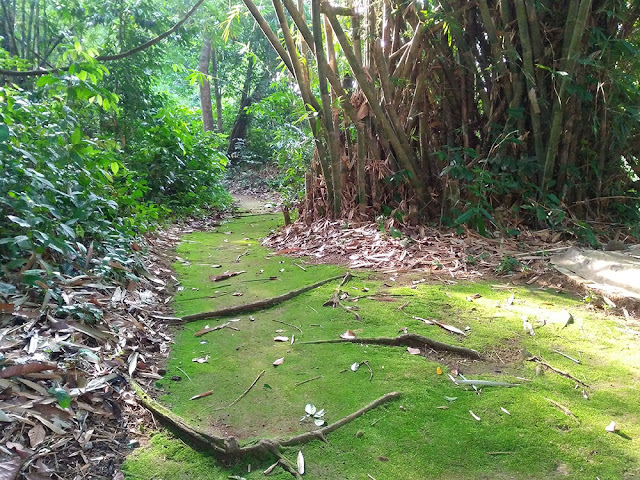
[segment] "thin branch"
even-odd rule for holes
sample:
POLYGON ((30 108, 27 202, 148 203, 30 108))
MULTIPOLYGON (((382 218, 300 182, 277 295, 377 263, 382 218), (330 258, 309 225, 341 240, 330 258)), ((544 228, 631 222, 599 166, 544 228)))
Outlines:
POLYGON ((368 405, 353 413, 337 421, 332 424, 315 431, 309 432, 293 437, 288 440, 280 441, 280 445, 284 447, 302 444, 315 439, 323 439, 326 434, 330 433, 344 425, 351 422, 371 410, 383 404, 400 397, 400 392, 392 392, 384 395, 375 400, 368 405))
POLYGON ((295 328, 302 333, 304 333, 303 332, 300 327, 296 326, 297 325, 290 324, 286 322, 274 319, 272 319, 272 321, 286 325, 290 327, 295 328))
POLYGON ((233 402, 226 406, 216 408, 214 411, 217 411, 232 407, 234 405, 247 395, 249 391, 253 388, 265 372, 263 369, 260 373, 248 388, 236 399, 233 402))
POLYGON ((295 384, 295 386, 300 386, 306 383, 319 379, 323 377, 323 375, 319 375, 312 378, 304 380, 295 384))
MULTIPOLYGON (((194 6, 189 10, 183 18, 170 29, 143 44, 124 52, 113 55, 101 55, 94 58, 98 61, 112 61, 122 59, 140 52, 158 43, 176 31, 191 17, 205 0, 198 0, 194 6)), ((28 76, 39 76, 68 70, 70 66, 65 67, 43 70, 17 71, 0 69, 0 74, 2 75, 23 77, 28 76)))
POLYGON ((547 363, 543 361, 539 358, 534 356, 531 360, 536 362, 560 375, 570 379, 586 387, 589 387, 589 385, 570 374, 554 367, 547 363))

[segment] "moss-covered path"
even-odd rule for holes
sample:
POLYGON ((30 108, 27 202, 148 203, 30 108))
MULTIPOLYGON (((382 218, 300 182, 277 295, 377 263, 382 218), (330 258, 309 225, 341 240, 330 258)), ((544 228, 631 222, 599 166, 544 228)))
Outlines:
MULTIPOLYGON (((363 296, 358 302, 344 302, 348 306, 357 306, 361 321, 348 311, 323 306, 339 284, 339 279, 268 309, 245 314, 187 323, 177 334, 164 379, 157 383, 165 393, 159 400, 192 425, 219 435, 237 437, 242 445, 264 438, 285 438, 317 428, 305 414, 306 403, 325 410, 324 419, 331 424, 388 392, 401 391, 401 398, 377 408, 328 435, 328 443, 317 441, 283 451, 294 465, 300 449, 306 461, 305 479, 368 479, 585 478, 618 479, 640 475, 640 407, 638 335, 620 318, 595 314, 577 298, 532 288, 495 289, 491 283, 455 284, 421 280, 420 274, 400 278, 360 272, 341 289, 352 297, 363 296), (395 337, 405 331, 484 352, 485 361, 475 361, 422 349, 423 355, 410 355, 406 348, 360 344, 303 344, 307 341, 337 338, 348 329, 360 337, 395 337), (468 378, 520 383, 515 388, 487 387, 477 389, 453 383, 448 375, 457 369, 468 378), (588 384, 588 388, 525 357, 534 356, 588 384), (431 318, 466 331, 465 337, 419 320, 431 318), (612 419, 622 429, 622 436, 604 431, 612 419), (524 314, 535 330, 534 337, 522 329, 524 314), (198 336, 194 333, 227 323, 226 327, 198 336), (565 327, 565 308, 575 321, 565 327), (275 368, 272 363, 281 357, 285 361, 275 368), (243 395, 259 375, 258 382, 243 395), (288 341, 273 341, 279 335, 288 341), (580 361, 574 362, 556 351, 580 361)), ((212 232, 187 234, 176 252, 180 260, 174 265, 184 288, 175 299, 176 314, 181 316, 270 298, 342 273, 341 267, 308 262, 273 254, 260 246, 260 239, 278 226, 279 218, 272 215, 247 215, 228 221, 212 232), (227 271, 243 273, 219 282, 211 279, 227 271)), ((274 458, 241 458, 228 465, 190 447, 167 431, 154 434, 149 445, 134 451, 122 469, 128 479, 212 480, 261 478, 274 458)), ((269 478, 290 479, 292 475, 276 467, 269 478)))

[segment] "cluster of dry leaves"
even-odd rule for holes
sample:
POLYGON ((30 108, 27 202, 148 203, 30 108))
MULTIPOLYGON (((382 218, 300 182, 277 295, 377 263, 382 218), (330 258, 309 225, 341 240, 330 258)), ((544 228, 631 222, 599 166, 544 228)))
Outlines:
POLYGON ((559 241, 560 234, 555 234, 547 230, 521 233, 518 238, 487 238, 467 229, 462 236, 453 231, 439 230, 422 227, 401 233, 396 231, 398 239, 391 234, 383 232, 378 224, 371 222, 356 224, 347 224, 343 221, 319 220, 310 225, 297 222, 268 237, 262 244, 287 255, 310 256, 320 262, 342 263, 353 269, 364 268, 383 270, 409 270, 418 268, 446 274, 459 279, 475 277, 499 272, 506 259, 511 258, 537 272, 548 260, 547 253, 561 251, 570 247, 570 242, 559 241))
POLYGON ((147 389, 153 389, 153 383, 162 377, 162 367, 172 340, 169 329, 175 318, 170 315, 169 303, 177 282, 169 266, 176 258, 170 254, 184 232, 211 228, 210 222, 177 226, 146 239, 144 270, 137 281, 120 282, 88 274, 72 277, 61 275, 58 285, 67 308, 63 315, 49 296, 37 304, 29 294, 13 295, 0 300, 0 409, 0 480, 23 478, 28 480, 101 478, 118 480, 125 478, 119 468, 127 452, 137 445, 136 435, 140 435, 140 423, 152 421, 148 413, 138 405, 135 396, 127 386, 127 376, 133 377, 147 389), (79 311, 89 308, 95 317, 69 315, 75 305, 79 311))

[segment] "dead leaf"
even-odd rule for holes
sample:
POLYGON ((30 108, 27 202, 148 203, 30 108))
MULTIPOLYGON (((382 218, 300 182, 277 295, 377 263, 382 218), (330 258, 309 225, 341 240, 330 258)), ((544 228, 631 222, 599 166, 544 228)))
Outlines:
POLYGON ((446 324, 444 324, 434 319, 431 319, 432 323, 433 323, 447 331, 465 336, 467 335, 461 330, 456 327, 446 324))
POLYGON ((201 398, 212 395, 214 391, 210 390, 200 394, 195 395, 189 399, 192 400, 193 400, 201 398))
POLYGON ((297 463, 298 473, 302 476, 305 472, 305 463, 303 455, 301 451, 299 451, 297 458, 297 463))
POLYGON ((132 353, 132 354, 129 361, 128 372, 130 377, 132 377, 134 372, 135 372, 139 355, 139 354, 138 350, 132 353))
POLYGON ((33 454, 32 450, 27 448, 23 445, 21 443, 8 441, 5 445, 7 449, 12 450, 16 452, 20 458, 25 459, 33 454))
MULTIPOLYGON (((33 373, 40 372, 48 370, 53 370, 57 369, 57 365, 49 363, 29 363, 25 364, 19 365, 14 365, 4 368, 0 373, 0 378, 7 378, 15 376, 26 375, 33 373)), ((0 480, 2 480, 1 476, 0 480)))
POLYGON ((44 428, 41 424, 35 424, 37 425, 28 431, 28 435, 31 447, 34 448, 41 444, 44 440, 46 436, 46 432, 44 428))
POLYGON ((11 458, 10 460, 6 461, 0 463, 0 480, 12 480, 16 479, 21 467, 23 462, 20 458, 16 456, 11 458))
POLYGON ((476 420, 479 421, 481 421, 480 417, 479 417, 471 410, 469 410, 470 415, 476 420))
POLYGON ((289 341, 289 337, 283 336, 275 336, 273 340, 277 342, 287 342, 289 341))
POLYGON ((436 371, 437 375, 442 375, 443 371, 442 373, 442 370, 440 366, 437 366, 436 371))
POLYGON ((421 352, 419 348, 409 347, 407 347, 407 350, 409 354, 414 355, 419 355, 421 352))
POLYGON ((501 407, 501 410, 505 413, 509 415, 511 415, 511 413, 507 410, 505 408, 501 407))
POLYGON ((199 364, 208 363, 209 357, 210 359, 209 355, 204 356, 206 357, 202 357, 194 358, 193 357, 192 362, 201 363, 199 364))
POLYGON ((284 362, 284 357, 282 357, 280 358, 275 360, 273 363, 274 366, 278 366, 283 364, 284 362))
POLYGON ((243 296, 243 293, 241 292, 235 292, 231 295, 233 296, 237 296, 235 297, 242 296, 243 296))
POLYGON ((412 318, 423 322, 428 325, 431 325, 435 323, 432 320, 419 317, 415 316, 412 316, 412 318))
POLYGON ((279 464, 279 462, 276 462, 263 471, 263 475, 269 475, 279 464))
POLYGON ((14 311, 15 307, 13 304, 9 303, 0 303, 0 312, 7 313, 11 313, 14 311))
POLYGON ((345 339, 355 339, 356 337, 355 333, 350 330, 348 330, 343 333, 344 334, 340 334, 340 338, 345 339))
POLYGON ((611 421, 610 423, 605 429, 607 432, 614 433, 618 430, 618 428, 615 422, 616 421, 611 421))

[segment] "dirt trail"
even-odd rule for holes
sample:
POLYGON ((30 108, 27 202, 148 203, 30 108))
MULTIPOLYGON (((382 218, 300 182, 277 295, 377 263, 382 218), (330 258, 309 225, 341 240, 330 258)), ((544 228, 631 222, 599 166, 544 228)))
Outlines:
POLYGON ((264 214, 275 213, 279 211, 276 200, 267 198, 257 198, 259 197, 243 194, 235 193, 233 196, 236 201, 238 208, 241 213, 258 214, 264 214))

